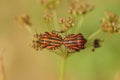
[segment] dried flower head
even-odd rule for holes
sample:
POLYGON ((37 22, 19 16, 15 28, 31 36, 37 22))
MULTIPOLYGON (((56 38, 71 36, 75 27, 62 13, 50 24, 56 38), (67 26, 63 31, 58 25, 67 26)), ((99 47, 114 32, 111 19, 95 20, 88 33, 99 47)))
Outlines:
POLYGON ((105 14, 105 18, 102 18, 101 23, 102 21, 102 26, 101 27, 102 31, 106 32, 113 33, 119 30, 118 29, 119 24, 118 26, 119 22, 119 16, 112 12, 106 12, 105 14))
POLYGON ((78 15, 85 14, 88 12, 92 11, 94 7, 93 6, 86 3, 85 3, 78 1, 74 1, 76 2, 72 2, 69 7, 69 13, 74 15, 78 15))
POLYGON ((114 31, 114 25, 110 24, 112 23, 107 22, 105 23, 101 26, 101 28, 104 32, 108 32, 113 33, 114 31))
POLYGON ((46 11, 44 17, 43 17, 45 22, 48 23, 49 23, 53 20, 53 16, 52 12, 46 11))
POLYGON ((59 20, 59 24, 62 24, 63 26, 63 27, 61 31, 64 32, 65 32, 69 29, 74 26, 74 24, 73 20, 69 17, 67 18, 60 18, 59 20))
POLYGON ((119 16, 112 12, 108 11, 106 12, 105 13, 106 19, 113 24, 119 23, 118 22, 119 18, 119 16))
POLYGON ((119 23, 115 31, 115 32, 120 34, 120 25, 119 23))
POLYGON ((50 10, 55 9, 58 4, 59 4, 60 0, 40 0, 41 5, 43 5, 46 9, 50 10))
POLYGON ((30 22, 30 18, 27 14, 23 14, 23 15, 16 17, 16 19, 21 25, 26 26, 31 26, 33 24, 30 22))

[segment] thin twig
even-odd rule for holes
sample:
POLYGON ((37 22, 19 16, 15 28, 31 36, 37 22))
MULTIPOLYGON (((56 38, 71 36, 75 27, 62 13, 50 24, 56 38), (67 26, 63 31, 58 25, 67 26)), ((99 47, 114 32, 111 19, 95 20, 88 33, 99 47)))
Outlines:
POLYGON ((98 29, 97 31, 88 37, 88 41, 89 40, 97 36, 101 31, 101 29, 98 29))

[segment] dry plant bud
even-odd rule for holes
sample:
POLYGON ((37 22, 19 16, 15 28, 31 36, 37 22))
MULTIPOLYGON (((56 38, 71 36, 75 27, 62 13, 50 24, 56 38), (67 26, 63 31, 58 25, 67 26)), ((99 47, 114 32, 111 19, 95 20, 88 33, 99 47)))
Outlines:
POLYGON ((53 19, 53 14, 50 12, 46 11, 44 17, 44 19, 46 23, 50 23, 53 19))
POLYGON ((114 27, 111 23, 107 22, 105 23, 101 26, 101 28, 104 32, 108 32, 113 33, 114 31, 114 27))
POLYGON ((48 3, 50 1, 48 0, 40 0, 40 3, 43 4, 48 3))
POLYGON ((63 26, 62 32, 65 32, 69 29, 74 26, 74 24, 73 20, 69 17, 67 18, 60 18, 59 20, 59 24, 62 24, 63 26))
POLYGON ((27 14, 23 14, 23 15, 16 17, 16 19, 21 25, 26 26, 32 26, 32 23, 30 22, 30 18, 27 14))
POLYGON ((65 27, 69 28, 74 26, 73 20, 69 17, 67 18, 66 19, 65 24, 64 22, 65 27))
POLYGON ((41 5, 45 6, 45 8, 49 10, 50 9, 51 10, 56 8, 56 7, 60 2, 60 0, 40 0, 41 5))
POLYGON ((102 21, 102 24, 101 29, 105 32, 111 32, 109 33, 119 32, 119 26, 118 28, 119 24, 118 26, 119 20, 119 15, 118 17, 115 13, 111 12, 105 12, 105 18, 102 18, 101 23, 102 21))
POLYGON ((106 18, 107 18, 109 22, 113 23, 117 23, 119 19, 119 16, 112 12, 105 12, 106 18))
POLYGON ((85 14, 93 10, 94 7, 93 6, 79 1, 74 1, 76 2, 72 2, 69 7, 69 13, 74 15, 78 15, 85 14))
POLYGON ((118 24, 118 26, 115 31, 116 32, 120 34, 120 24, 118 24))
POLYGON ((118 28, 117 30, 116 28, 116 33, 120 34, 120 28, 118 28))
POLYGON ((60 18, 58 22, 60 24, 66 23, 65 22, 65 18, 60 18))

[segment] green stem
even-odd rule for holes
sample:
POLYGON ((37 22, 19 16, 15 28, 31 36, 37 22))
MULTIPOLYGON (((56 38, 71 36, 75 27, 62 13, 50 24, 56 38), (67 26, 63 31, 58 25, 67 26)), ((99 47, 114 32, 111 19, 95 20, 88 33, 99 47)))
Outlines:
POLYGON ((66 61, 66 57, 63 57, 62 60, 61 65, 60 78, 59 80, 64 80, 65 78, 65 71, 66 61))
POLYGON ((33 26, 30 26, 26 25, 25 27, 28 32, 32 34, 34 34, 34 31, 30 28, 33 26))
POLYGON ((97 36, 101 31, 101 29, 98 29, 97 31, 88 37, 88 41, 89 40, 97 36))

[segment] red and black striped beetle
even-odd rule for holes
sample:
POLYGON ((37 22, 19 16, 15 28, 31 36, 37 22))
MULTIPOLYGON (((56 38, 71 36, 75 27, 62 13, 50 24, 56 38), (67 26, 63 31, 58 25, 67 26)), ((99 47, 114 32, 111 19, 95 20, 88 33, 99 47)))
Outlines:
POLYGON ((37 35, 39 34, 35 34, 34 36, 37 40, 32 41, 37 43, 37 45, 33 45, 34 49, 35 47, 37 51, 39 48, 46 48, 47 49, 54 50, 60 47, 61 47, 62 43, 62 37, 56 33, 54 32, 46 32, 42 34, 37 35))
POLYGON ((87 41, 83 36, 81 33, 77 33, 79 34, 71 34, 65 37, 63 41, 63 43, 67 49, 68 48, 69 50, 78 51, 76 52, 80 51, 80 50, 85 48, 84 45, 87 41))

